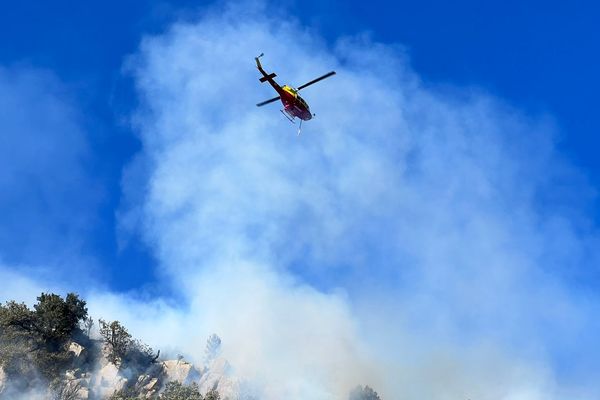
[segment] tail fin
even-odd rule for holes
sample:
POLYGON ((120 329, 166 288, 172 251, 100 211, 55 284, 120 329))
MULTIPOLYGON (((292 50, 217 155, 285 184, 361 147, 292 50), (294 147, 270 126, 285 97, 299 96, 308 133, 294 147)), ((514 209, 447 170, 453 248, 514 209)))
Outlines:
POLYGON ((265 54, 261 53, 258 57, 254 57, 257 65, 258 70, 260 71, 263 76, 259 79, 262 84, 270 79, 272 79, 277 76, 276 75, 275 73, 267 74, 262 67, 262 66, 259 59, 265 54))
POLYGON ((258 68, 262 73, 263 71, 262 66, 259 59, 263 56, 264 56, 264 53, 261 53, 259 56, 255 57, 255 60, 258 68))

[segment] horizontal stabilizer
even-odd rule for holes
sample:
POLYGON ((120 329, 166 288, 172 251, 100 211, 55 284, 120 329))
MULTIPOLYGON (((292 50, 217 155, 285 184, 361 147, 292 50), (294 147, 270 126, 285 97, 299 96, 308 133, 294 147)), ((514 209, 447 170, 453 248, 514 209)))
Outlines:
POLYGON ((263 83, 268 80, 271 79, 272 79, 277 76, 275 73, 272 73, 266 76, 262 76, 264 77, 260 78, 260 82, 263 83))

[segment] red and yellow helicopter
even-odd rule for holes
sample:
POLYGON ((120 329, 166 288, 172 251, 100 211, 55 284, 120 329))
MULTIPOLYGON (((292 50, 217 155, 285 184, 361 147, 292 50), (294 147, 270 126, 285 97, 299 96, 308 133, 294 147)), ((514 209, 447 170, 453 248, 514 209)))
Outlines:
POLYGON ((307 103, 298 93, 302 89, 306 87, 336 74, 336 71, 331 71, 313 80, 298 87, 297 89, 287 85, 280 86, 273 78, 277 76, 275 73, 268 74, 262 67, 259 59, 265 54, 261 53, 258 57, 255 57, 257 67, 263 76, 259 79, 261 83, 268 82, 277 92, 278 96, 257 104, 258 107, 274 102, 280 99, 284 107, 281 111, 293 124, 296 117, 300 118, 300 127, 297 134, 300 134, 302 121, 310 120, 313 116, 307 103))

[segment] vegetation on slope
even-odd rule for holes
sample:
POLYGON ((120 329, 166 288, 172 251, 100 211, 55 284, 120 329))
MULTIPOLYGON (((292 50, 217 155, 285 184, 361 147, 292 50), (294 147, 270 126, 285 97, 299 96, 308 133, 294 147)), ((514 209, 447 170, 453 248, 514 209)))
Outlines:
MULTIPOLYGON (((101 353, 108 362, 131 372, 133 376, 141 376, 158 360, 159 352, 155 355, 151 348, 135 339, 119 321, 108 322, 100 319, 98 329, 100 341, 90 338, 94 320, 89 317, 85 301, 76 294, 70 293, 64 298, 58 295, 42 293, 31 310, 26 304, 9 301, 0 306, 0 367, 5 379, 4 394, 0 384, 0 398, 5 398, 8 393, 25 393, 32 389, 47 388, 48 398, 52 400, 79 400, 80 383, 75 379, 67 380, 66 376, 78 368, 91 370, 99 354, 92 355, 86 367, 74 365, 75 354, 68 347, 74 342, 81 346, 92 349, 102 346, 101 353)), ((143 397, 165 400, 220 400, 220 395, 215 389, 202 396, 197 383, 186 385, 176 381, 166 383, 161 393, 155 392, 148 396, 133 379, 121 389, 110 396, 110 400, 131 400, 143 397)), ((370 386, 358 386, 349 394, 349 400, 382 400, 370 386)), ((207 343, 204 359, 207 363, 218 357, 221 341, 218 336, 212 334, 207 343)), ((136 382, 144 385, 147 381, 136 382)))

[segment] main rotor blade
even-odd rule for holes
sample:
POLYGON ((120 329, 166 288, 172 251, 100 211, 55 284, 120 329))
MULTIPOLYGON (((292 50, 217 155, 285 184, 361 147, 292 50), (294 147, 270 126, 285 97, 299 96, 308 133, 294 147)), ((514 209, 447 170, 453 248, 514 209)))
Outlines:
POLYGON ((257 105, 257 107, 260 107, 273 102, 278 100, 281 98, 278 96, 271 99, 264 101, 255 105, 257 105))
POLYGON ((305 84, 298 87, 297 90, 300 90, 308 86, 327 78, 336 74, 335 70, 330 72, 305 84))

